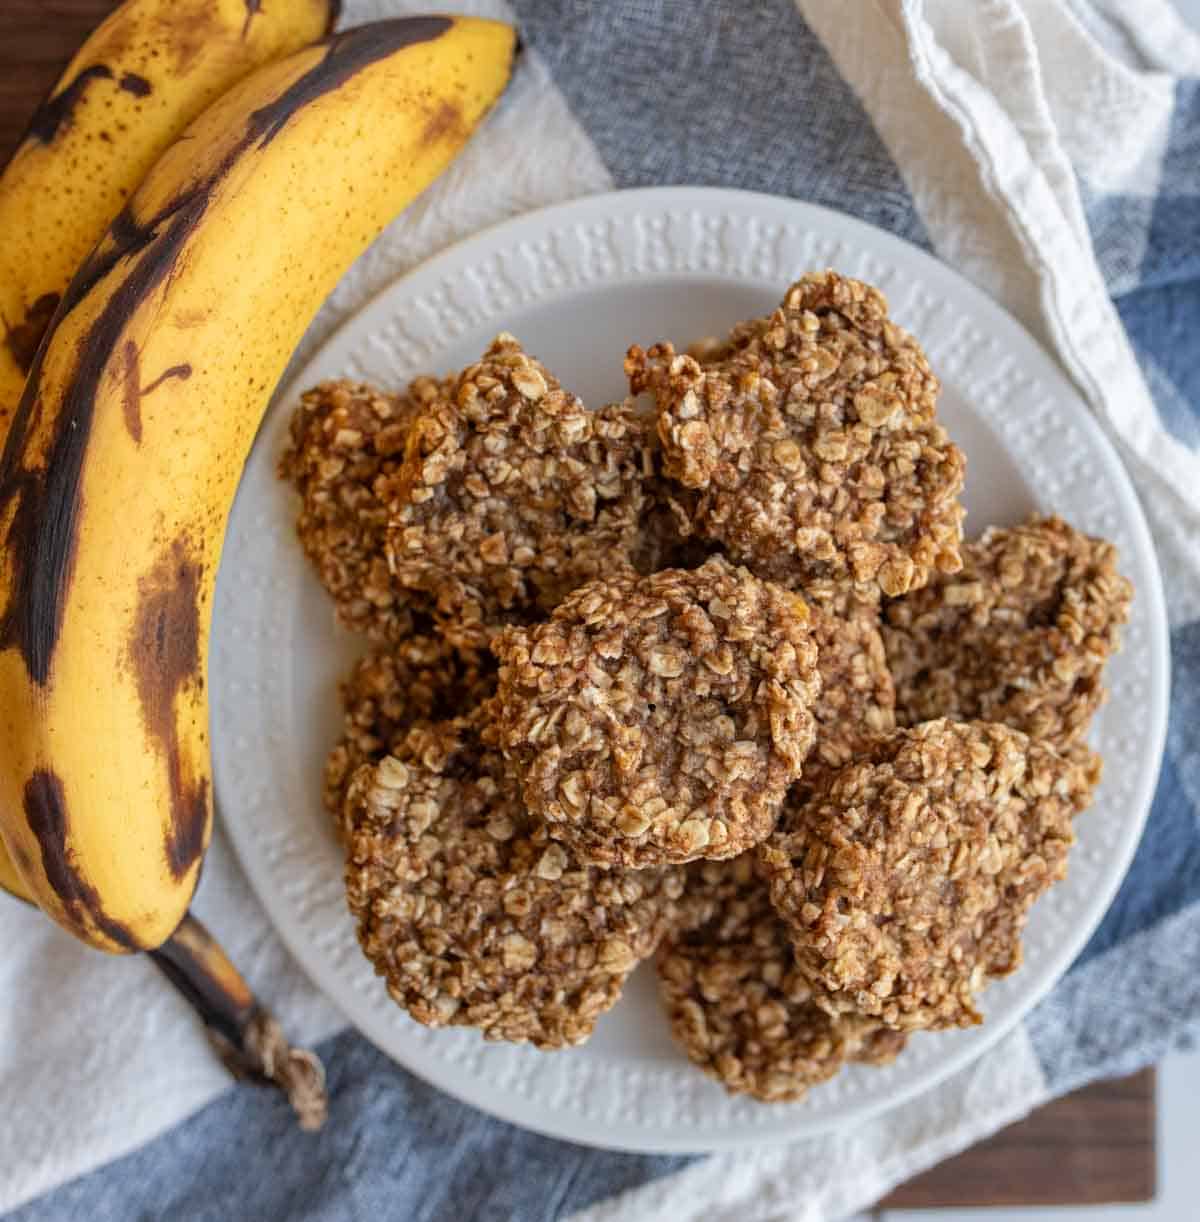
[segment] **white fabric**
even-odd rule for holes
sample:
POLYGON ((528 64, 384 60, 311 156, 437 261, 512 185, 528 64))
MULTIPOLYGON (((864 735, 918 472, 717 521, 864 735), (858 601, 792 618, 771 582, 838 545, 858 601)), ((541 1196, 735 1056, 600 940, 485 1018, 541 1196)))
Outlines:
POLYGON ((1192 76, 1200 75, 1200 35, 1180 17, 1179 8, 1191 15, 1194 25, 1200 25, 1200 9, 1195 0, 1177 0, 1178 9, 1170 0, 1070 0, 1070 7, 1111 53, 1118 57, 1129 57, 1130 64, 1173 74, 1192 76))
MULTIPOLYGON (((0 1118, 0 1212, 125 1153, 176 1124, 229 1086, 229 1077, 213 1053, 192 1012, 146 958, 110 957, 84 947, 37 913, 0 892, 0 914, 7 944, 0 968, 0 1091, 8 1104, 0 1118)), ((232 959, 296 1039, 315 1040, 342 1026, 333 1006, 312 989, 271 931, 223 837, 216 836, 206 862, 205 875, 195 909, 218 935, 232 959)))
MULTIPOLYGON (((967 6, 953 0, 796 0, 802 11, 864 103, 907 182, 937 252, 1008 307, 1056 352, 1134 468, 1166 566, 1200 574, 1199 463, 1163 431, 1103 286, 1083 220, 1076 177, 1131 191, 1153 190, 1168 104, 1162 73, 1200 66, 1200 43, 1156 0, 988 0, 967 6), (1105 114, 1103 145, 1096 141, 1095 114, 1105 114), (1158 133, 1147 153, 1145 132, 1158 133)), ((0 896, 8 946, 0 968, 0 1212, 150 1140, 214 1097, 227 1084, 191 1014, 145 961, 111 960, 86 950, 20 906, 0 896)), ((976 1065, 895 1113, 813 1141, 713 1158, 577 1215, 577 1222, 640 1218, 770 1220, 841 1216, 870 1203, 888 1188, 1034 1107, 1046 1094, 1045 1082, 1024 1032, 1018 1029, 976 1065)), ((384 284, 450 242, 504 216, 612 185, 594 149, 537 60, 531 56, 518 84, 465 155, 357 264, 320 314, 301 351, 305 354, 384 284)), ((302 978, 271 932, 223 840, 218 835, 195 906, 296 1039, 315 1041, 340 1026, 339 1016, 302 978)), ((394 0, 347 0, 345 24, 426 6, 394 0)), ((1200 598, 1200 589, 1176 582, 1176 598, 1200 598)), ((452 6, 503 14, 498 2, 452 6)))

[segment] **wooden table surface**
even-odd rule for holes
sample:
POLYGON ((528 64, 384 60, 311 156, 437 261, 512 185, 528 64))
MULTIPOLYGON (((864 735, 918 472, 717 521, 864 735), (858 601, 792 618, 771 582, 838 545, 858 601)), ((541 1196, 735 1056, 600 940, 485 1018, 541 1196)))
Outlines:
MULTIPOLYGON (((1047 1106, 1021 1122, 899 1188, 881 1205, 894 1208, 942 1207, 980 1205, 1074 1205, 1151 1200, 1156 1187, 1154 1071, 1146 1071, 1126 1079, 1096 1084, 1047 1106)), ((50 88, 83 38, 115 5, 113 0, 4 0, 0 6, 0 159, 6 160, 20 138, 36 102, 50 88)))

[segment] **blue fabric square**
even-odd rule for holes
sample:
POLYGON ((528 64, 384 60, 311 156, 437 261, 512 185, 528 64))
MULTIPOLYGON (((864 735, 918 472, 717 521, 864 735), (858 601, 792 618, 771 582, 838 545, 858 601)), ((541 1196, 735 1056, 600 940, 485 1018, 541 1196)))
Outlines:
POLYGON ((318 1050, 327 1068, 331 1111, 325 1128, 316 1134, 302 1134, 279 1092, 245 1085, 229 1092, 153 1143, 4 1216, 7 1222, 158 1222, 168 1218, 199 1222, 292 1222, 297 1219, 349 1222, 553 1222, 594 1202, 687 1166, 691 1158, 629 1155, 598 1151, 522 1131, 450 1098, 401 1069, 356 1032, 346 1031, 325 1042, 318 1050))
POLYGON ((1200 279, 1200 80, 1192 78, 1177 82, 1175 102, 1141 277, 1143 287, 1150 287, 1200 279))
POLYGON ((686 183, 735 187, 787 195, 840 209, 929 247, 928 238, 901 177, 860 103, 790 0, 711 0, 705 3, 672 3, 667 0, 514 0, 523 35, 550 66, 557 83, 592 138, 619 187, 686 183))

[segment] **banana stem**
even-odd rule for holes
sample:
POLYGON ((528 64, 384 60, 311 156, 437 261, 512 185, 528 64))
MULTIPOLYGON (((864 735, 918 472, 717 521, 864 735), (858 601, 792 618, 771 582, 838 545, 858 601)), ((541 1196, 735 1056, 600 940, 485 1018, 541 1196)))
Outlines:
POLYGON ((219 1056, 235 1078, 272 1084, 283 1090, 304 1129, 311 1132, 323 1126, 327 1112, 324 1069, 318 1057, 310 1051, 290 1047, 276 1019, 258 1003, 248 985, 204 925, 189 912, 169 940, 149 954, 155 965, 198 1013, 219 1056))
MULTIPOLYGON (((276 1085, 283 1090, 305 1131, 314 1131, 323 1125, 327 1112, 324 1069, 318 1057, 310 1051, 290 1047, 274 1017, 258 1003, 248 985, 204 925, 189 912, 169 940, 149 955, 155 965, 197 1013, 217 1054, 236 1079, 276 1085)), ((0 888, 25 903, 32 904, 0 841, 0 888)))

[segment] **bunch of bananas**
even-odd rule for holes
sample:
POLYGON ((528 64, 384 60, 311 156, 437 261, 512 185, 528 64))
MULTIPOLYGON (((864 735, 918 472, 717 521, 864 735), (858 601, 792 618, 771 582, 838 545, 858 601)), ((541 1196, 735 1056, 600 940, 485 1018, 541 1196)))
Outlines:
POLYGON ((515 54, 515 32, 500 23, 461 17, 413 17, 375 23, 325 38, 337 0, 126 0, 87 42, 36 117, 0 182, 0 440, 0 844, 0 885, 26 898, 77 936, 104 951, 147 951, 229 1042, 267 1062, 276 1059, 248 990, 188 910, 212 827, 206 664, 212 596, 227 515, 248 448, 276 383, 313 314, 357 254, 448 164, 505 88, 515 54))

